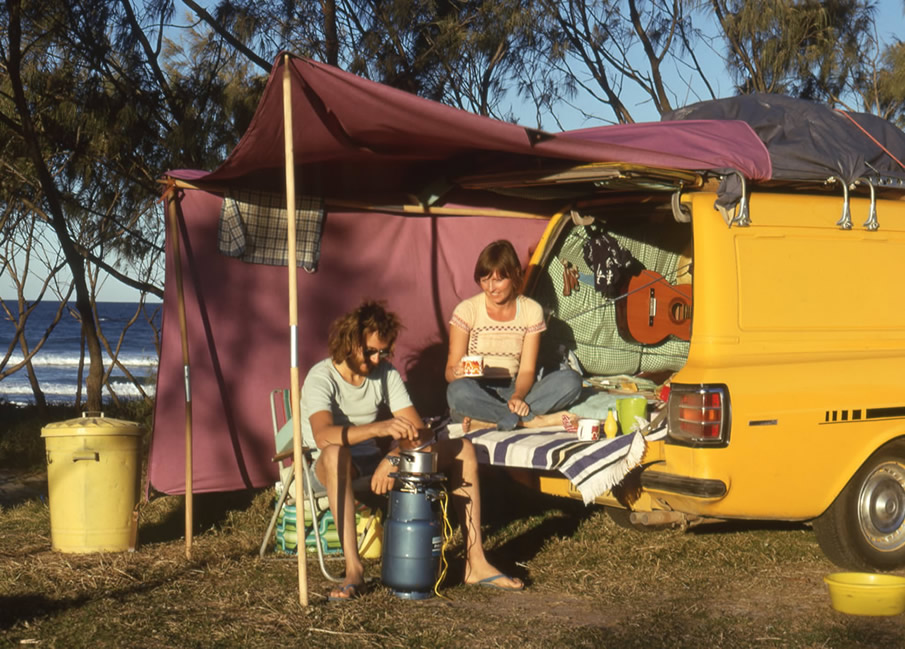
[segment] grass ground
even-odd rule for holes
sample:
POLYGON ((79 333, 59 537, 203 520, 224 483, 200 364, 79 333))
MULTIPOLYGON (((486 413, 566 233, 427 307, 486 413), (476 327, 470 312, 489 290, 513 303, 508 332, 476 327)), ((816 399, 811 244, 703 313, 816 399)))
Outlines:
MULTIPOLYGON (((38 646, 43 648, 298 647, 534 647, 856 648, 905 646, 904 618, 853 617, 832 610, 822 577, 836 569, 822 555, 808 527, 801 525, 722 524, 685 531, 639 532, 618 527, 600 507, 585 508, 579 502, 540 496, 491 472, 482 482, 487 550, 498 566, 527 580, 528 590, 518 594, 461 584, 461 547, 454 543, 444 597, 415 602, 399 599, 376 581, 365 596, 346 604, 327 603, 328 585, 312 557, 308 564, 310 603, 304 610, 298 604, 296 561, 271 553, 259 560, 257 550, 271 511, 273 490, 195 496, 195 532, 191 559, 185 559, 183 499, 166 495, 142 505, 137 552, 62 555, 51 550, 48 503, 38 496, 0 509, 0 647, 38 646)), ((370 576, 380 577, 379 560, 367 562, 370 576)))

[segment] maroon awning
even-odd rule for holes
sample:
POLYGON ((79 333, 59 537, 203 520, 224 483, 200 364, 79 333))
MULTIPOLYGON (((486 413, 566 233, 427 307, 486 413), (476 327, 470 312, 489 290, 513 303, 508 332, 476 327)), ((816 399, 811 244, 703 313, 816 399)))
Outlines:
MULTIPOLYGON (((368 172, 387 164, 469 159, 484 154, 505 154, 508 168, 538 157, 584 162, 625 162, 656 167, 700 171, 734 169, 757 181, 771 178, 771 160, 760 138, 742 121, 694 121, 606 126, 554 134, 480 116, 355 76, 334 67, 306 59, 290 57, 295 156, 298 165, 320 165, 321 174, 338 170, 355 175, 355 165, 368 172)), ((282 54, 277 59, 250 127, 227 159, 203 180, 256 185, 283 165, 282 54)))

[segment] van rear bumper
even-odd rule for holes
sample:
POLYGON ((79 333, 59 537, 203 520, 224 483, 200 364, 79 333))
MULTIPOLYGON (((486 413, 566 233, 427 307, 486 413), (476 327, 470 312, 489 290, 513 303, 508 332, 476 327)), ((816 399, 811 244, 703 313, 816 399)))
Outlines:
POLYGON ((685 496, 708 499, 719 499, 724 497, 728 491, 726 483, 717 479, 702 479, 658 472, 648 470, 641 473, 640 479, 642 487, 651 491, 670 493, 685 496))

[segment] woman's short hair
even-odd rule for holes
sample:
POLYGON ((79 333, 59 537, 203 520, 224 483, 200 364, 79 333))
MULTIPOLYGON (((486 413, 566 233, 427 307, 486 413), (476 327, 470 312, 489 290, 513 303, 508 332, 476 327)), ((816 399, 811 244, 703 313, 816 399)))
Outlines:
POLYGON ((392 348, 402 327, 399 317, 394 313, 387 310, 383 302, 371 300, 364 300, 359 307, 335 320, 330 327, 328 339, 328 348, 333 362, 340 363, 353 359, 356 350, 364 347, 367 336, 375 333, 392 348))
POLYGON ((474 281, 479 284, 481 279, 497 272, 501 278, 510 279, 516 291, 521 291, 523 275, 521 264, 513 246, 508 240, 501 239, 488 244, 479 255, 474 270, 474 281))

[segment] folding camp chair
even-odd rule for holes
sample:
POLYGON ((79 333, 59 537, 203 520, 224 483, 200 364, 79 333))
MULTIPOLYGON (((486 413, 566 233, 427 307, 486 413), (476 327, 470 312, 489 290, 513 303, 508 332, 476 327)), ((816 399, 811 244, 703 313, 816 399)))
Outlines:
MULTIPOLYGON (((265 554, 284 504, 294 491, 294 468, 285 461, 293 456, 293 433, 291 421, 291 398, 289 389, 275 389, 270 394, 270 401, 276 453, 272 459, 279 464, 281 491, 258 554, 263 558, 265 554)), ((301 459, 304 490, 304 495, 310 507, 313 533, 321 571, 327 579, 336 582, 341 582, 343 578, 332 575, 327 569, 325 562, 321 520, 329 510, 326 489, 311 489, 313 471, 311 460, 311 449, 303 446, 301 459)), ((302 506, 298 503, 296 509, 298 537, 297 551, 305 552, 305 527, 302 506)), ((362 476, 353 480, 353 492, 358 493, 370 492, 370 476, 362 476)), ((364 540, 369 530, 365 529, 359 537, 359 546, 364 540)))

